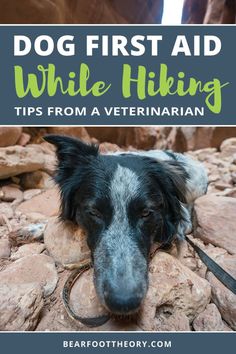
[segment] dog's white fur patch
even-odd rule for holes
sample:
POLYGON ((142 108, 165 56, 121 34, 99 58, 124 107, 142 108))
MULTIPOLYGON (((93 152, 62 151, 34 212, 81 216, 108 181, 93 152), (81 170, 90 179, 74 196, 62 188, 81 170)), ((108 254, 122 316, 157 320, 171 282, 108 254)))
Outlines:
MULTIPOLYGON (((206 171, 203 165, 199 162, 187 156, 180 153, 176 153, 171 151, 174 155, 177 161, 179 161, 189 176, 189 179, 187 180, 186 187, 187 191, 186 198, 188 204, 192 204, 196 198, 200 197, 206 193, 208 183, 208 179, 206 171)), ((130 154, 148 157, 158 160, 163 161, 169 161, 173 159, 169 154, 164 151, 158 150, 150 150, 148 151, 135 151, 117 152, 114 154, 130 154)))
MULTIPOLYGON (((102 238, 95 251, 94 263, 96 267, 101 273, 107 270, 101 267, 99 263, 100 259, 104 258, 104 248, 109 254, 113 254, 110 258, 110 272, 111 276, 110 281, 115 289, 116 281, 122 273, 124 285, 125 284, 131 288, 136 288, 139 283, 140 285, 140 274, 145 274, 147 262, 131 236, 132 231, 129 224, 127 209, 129 203, 136 195, 140 188, 140 183, 136 174, 128 168, 118 165, 118 166, 111 180, 110 189, 110 196, 114 212, 113 215, 113 219, 108 229, 104 233, 102 238), (134 253, 139 261, 139 265, 138 272, 133 261, 134 253)), ((99 281, 96 286, 96 287, 101 299, 103 299, 103 290, 99 281)), ((137 292, 146 291, 146 284, 137 292)), ((122 291, 121 289, 117 289, 117 291, 122 291)))
MULTIPOLYGON (((208 184, 208 179, 206 171, 203 165, 199 162, 187 156, 180 153, 171 152, 175 157, 177 161, 181 163, 183 167, 189 176, 188 180, 186 182, 186 196, 187 205, 181 203, 182 209, 182 214, 184 218, 182 222, 178 226, 177 236, 179 239, 183 239, 185 235, 190 233, 192 229, 191 216, 191 210, 194 200, 206 193, 208 184)), ((161 161, 170 161, 174 159, 169 154, 164 151, 158 150, 150 150, 148 151, 135 151, 117 152, 114 154, 130 154, 148 157, 161 161)))
POLYGON ((140 183, 137 175, 133 171, 128 168, 123 167, 119 165, 118 166, 111 181, 110 189, 110 193, 111 199, 115 212, 121 212, 121 210, 126 212, 126 208, 130 200, 135 197, 140 188, 140 183), (119 208, 119 210, 116 209, 119 208))

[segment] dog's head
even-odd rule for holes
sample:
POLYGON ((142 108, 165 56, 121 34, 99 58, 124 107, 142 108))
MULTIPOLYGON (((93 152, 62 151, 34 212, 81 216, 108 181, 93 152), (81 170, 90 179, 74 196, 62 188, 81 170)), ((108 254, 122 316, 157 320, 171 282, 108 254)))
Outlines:
POLYGON ((163 244, 170 243, 176 233, 177 227, 182 218, 180 202, 184 200, 186 174, 177 162, 159 162, 153 159, 132 154, 114 155, 100 155, 96 146, 86 144, 78 140, 69 137, 49 135, 44 139, 57 147, 58 167, 55 179, 61 190, 61 218, 83 226, 86 230, 88 235, 87 242, 91 251, 94 268, 94 280, 97 293, 102 303, 113 313, 127 314, 138 309, 146 293, 148 285, 148 259, 150 248, 153 242, 158 241, 163 244))

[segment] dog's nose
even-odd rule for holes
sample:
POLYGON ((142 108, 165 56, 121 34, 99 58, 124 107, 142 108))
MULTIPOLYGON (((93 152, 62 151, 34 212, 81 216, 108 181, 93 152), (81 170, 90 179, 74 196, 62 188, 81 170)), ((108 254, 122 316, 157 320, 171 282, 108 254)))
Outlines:
POLYGON ((111 287, 108 287, 106 291, 104 292, 104 296, 105 302, 109 310, 114 313, 121 314, 126 314, 134 312, 139 308, 143 298, 143 296, 139 293, 137 287, 135 290, 137 291, 130 291, 119 289, 118 288, 115 292, 111 287))

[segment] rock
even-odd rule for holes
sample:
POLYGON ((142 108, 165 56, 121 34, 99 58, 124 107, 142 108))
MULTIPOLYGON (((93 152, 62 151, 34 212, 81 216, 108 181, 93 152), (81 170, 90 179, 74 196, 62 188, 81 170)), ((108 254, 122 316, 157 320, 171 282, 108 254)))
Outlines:
POLYGON ((97 127, 88 127, 87 130, 89 134, 97 139, 101 142, 108 142, 114 144, 116 144, 121 147, 127 147, 131 146, 134 148, 142 149, 146 149, 153 148, 157 140, 158 131, 157 128, 151 127, 136 127, 132 128, 122 127, 114 129, 113 127, 106 127, 102 129, 97 127))
POLYGON ((170 133, 173 128, 169 127, 155 127, 157 135, 156 140, 156 142, 154 146, 154 149, 162 150, 166 150, 168 148, 167 145, 167 137, 170 133))
POLYGON ((149 4, 135 0, 127 3, 126 1, 122 0, 118 2, 112 2, 111 4, 109 0, 104 0, 103 5, 97 9, 95 0, 88 2, 84 0, 80 2, 76 1, 74 16, 75 23, 80 23, 82 18, 82 23, 93 23, 97 24, 102 23, 138 23, 136 24, 145 23, 149 24, 152 23, 161 23, 162 16, 163 10, 163 0, 156 0, 149 4))
MULTIPOLYGON (((94 317, 106 315, 108 314, 107 310, 101 305, 96 293, 93 283, 93 271, 94 270, 90 269, 83 273, 80 277, 75 283, 72 289, 70 299, 70 305, 74 312, 78 315, 84 317, 94 317)), ((107 322, 101 326, 93 328, 93 330, 98 331, 126 331, 143 330, 134 322, 136 321, 129 318, 126 319, 112 318, 107 322)), ((80 330, 85 330, 88 328, 80 323, 77 325, 80 326, 80 330)))
POLYGON ((29 243, 41 241, 43 238, 44 233, 46 226, 46 222, 45 220, 41 221, 41 222, 33 224, 29 224, 25 226, 23 226, 9 233, 8 237, 10 242, 12 246, 17 246, 29 243))
POLYGON ((225 169, 221 169, 222 174, 221 178, 222 182, 222 184, 228 185, 228 189, 230 185, 232 187, 233 187, 233 183, 231 174, 229 173, 227 173, 223 170, 225 169))
POLYGON ((53 176, 56 168, 57 168, 57 160, 55 152, 55 147, 48 143, 44 141, 44 142, 38 145, 44 154, 45 161, 43 171, 47 173, 48 175, 53 176))
POLYGON ((236 136, 236 128, 231 128, 227 127, 223 128, 213 127, 180 127, 176 127, 171 130, 167 138, 168 145, 167 143, 168 148, 177 151, 182 152, 190 150, 204 149, 209 147, 214 148, 219 148, 222 142, 223 141, 228 138, 236 136))
POLYGON ((44 255, 40 254, 38 255, 33 255, 25 257, 15 261, 4 270, 0 274, 0 284, 5 283, 9 284, 22 285, 30 283, 37 283, 38 285, 43 287, 43 292, 45 296, 52 294, 55 289, 58 279, 58 277, 54 262, 51 257, 44 255))
POLYGON ((25 147, 19 146, 15 146, 0 148, 0 179, 5 179, 9 177, 18 175, 26 172, 30 172, 38 170, 44 168, 45 158, 43 153, 39 146, 35 145, 28 145, 25 147))
POLYGON ((196 128, 197 127, 191 128, 189 129, 185 127, 181 127, 180 129, 185 139, 187 147, 187 150, 196 150, 204 148, 212 147, 216 147, 209 140, 209 136, 211 137, 213 133, 213 129, 208 127, 204 129, 200 127, 196 128))
POLYGON ((74 312, 78 315, 82 317, 95 317, 108 314, 104 307, 101 305, 96 293, 93 283, 93 270, 89 268, 89 270, 82 274, 79 279, 74 285, 71 291, 70 298, 70 304, 74 312))
POLYGON ((194 215, 195 223, 196 227, 194 231, 194 237, 200 238, 202 240, 207 243, 211 243, 216 246, 226 249, 229 253, 236 254, 236 237, 235 239, 236 221, 235 215, 236 209, 236 198, 211 195, 206 195, 196 200, 194 206, 194 215))
POLYGON ((214 174, 212 174, 210 175, 208 181, 209 179, 209 183, 216 182, 220 180, 220 174, 218 173, 214 174))
POLYGON ((226 24, 235 24, 236 6, 234 0, 224 1, 226 0, 185 0, 183 12, 182 23, 199 24, 205 23, 206 24, 219 24, 217 23, 226 24))
POLYGON ((8 258, 10 255, 11 251, 9 241, 5 239, 0 239, 0 259, 8 258))
POLYGON ((50 299, 51 301, 47 304, 50 306, 45 306, 41 313, 40 320, 35 330, 36 331, 68 331, 88 330, 88 328, 83 326, 79 321, 73 321, 66 313, 65 307, 64 307, 61 294, 62 294, 62 290, 65 283, 71 273, 69 270, 65 270, 59 274, 59 278, 57 286, 54 293, 50 299))
POLYGON ((39 213, 34 213, 35 212, 31 213, 27 213, 26 217, 29 222, 33 224, 37 223, 46 222, 48 220, 47 216, 44 215, 39 213))
POLYGON ((53 216, 55 216, 59 214, 60 204, 60 199, 58 191, 55 187, 54 189, 48 190, 44 192, 39 195, 37 195, 31 199, 24 202, 19 205, 16 210, 26 215, 30 212, 31 213, 38 213, 44 215, 48 217, 53 216))
POLYGON ((206 14, 204 19, 204 23, 207 24, 228 23, 235 23, 236 8, 235 3, 234 1, 216 0, 208 0, 208 4, 206 14))
POLYGON ((220 148, 221 143, 225 140, 229 138, 234 137, 236 136, 236 127, 212 127, 211 133, 209 137, 210 139, 210 146, 213 147, 220 148))
POLYGON ((6 202, 11 202, 15 200, 22 201, 23 199, 23 193, 19 188, 9 185, 5 185, 7 186, 2 187, 2 189, 1 189, 3 193, 1 199, 6 202))
POLYGON ((207 1, 209 0, 200 0, 202 1, 196 0, 185 0, 184 3, 182 19, 182 23, 187 24, 202 24, 203 22, 207 6, 207 1))
POLYGON ((20 178, 16 176, 12 176, 14 177, 11 177, 12 182, 17 185, 21 184, 20 183, 20 178))
POLYGON ((53 181, 52 177, 47 174, 46 172, 40 171, 36 171, 34 172, 28 173, 21 175, 21 181, 20 183, 23 189, 48 189, 53 188, 55 187, 55 183, 53 181))
POLYGON ((67 135, 78 138, 86 142, 90 143, 91 141, 91 139, 85 127, 49 127, 48 129, 48 133, 51 134, 67 135))
POLYGON ((236 152, 236 137, 232 137, 234 138, 227 139, 223 141, 220 147, 221 155, 221 157, 232 157, 236 152))
POLYGON ((18 127, 0 127, 0 147, 6 147, 10 146, 15 145, 20 137, 22 132, 22 128, 18 127))
POLYGON ((0 205, 0 215, 4 215, 7 219, 12 219, 14 214, 14 212, 10 204, 9 203, 5 203, 1 202, 0 205))
POLYGON ((31 244, 26 244, 21 246, 16 252, 11 255, 11 259, 14 260, 16 260, 24 257, 42 253, 45 249, 45 245, 41 243, 33 243, 31 244))
POLYGON ((158 331, 187 331, 191 331, 191 330, 188 317, 184 314, 177 311, 174 313, 170 315, 168 309, 168 308, 164 311, 162 311, 162 308, 159 314, 158 310, 154 321, 155 325, 155 330, 158 331))
POLYGON ((221 15, 223 12, 225 0, 208 0, 208 4, 206 14, 205 16, 204 23, 211 24, 213 24, 220 23, 221 15))
MULTIPOLYGON (((212 300, 215 304, 219 310, 223 319, 229 324, 232 329, 236 330, 236 295, 234 294, 228 289, 210 272, 208 272, 206 278, 210 282, 212 289, 212 300)), ((225 255, 217 259, 218 264, 219 264, 235 278, 236 278, 236 256, 225 255)))
POLYGON ((46 131, 42 133, 42 136, 40 136, 40 146, 45 153, 50 155, 54 155, 56 158, 56 153, 55 155, 56 150, 55 146, 47 142, 42 138, 49 133, 47 132, 49 131, 46 131))
POLYGON ((33 283, 29 284, 1 284, 0 289, 0 331, 25 331, 34 330, 37 323, 41 311, 43 307, 43 296, 41 287, 38 284, 33 283))
POLYGON ((40 4, 36 1, 32 0, 21 0, 20 3, 16 1, 5 1, 1 4, 0 19, 0 23, 14 23, 18 24, 35 23, 45 24, 46 23, 63 23, 64 16, 63 11, 65 8, 64 1, 60 0, 51 0, 53 1, 42 0, 40 4))
MULTIPOLYGON (((206 280, 200 278, 181 264, 178 260, 164 252, 159 252, 151 262, 149 274, 150 278, 150 283, 148 292, 138 316, 136 320, 136 326, 142 330, 174 330, 189 331, 191 322, 195 316, 203 311, 210 300, 211 288, 206 280)), ((73 286, 70 298, 70 304, 75 313, 83 317, 89 317, 101 315, 106 315, 107 311, 101 305, 97 297, 93 282, 93 271, 90 269, 82 274, 73 286)), ((119 328, 118 320, 113 321, 109 320, 100 330, 110 330, 119 328)), ((128 330, 135 324, 131 321, 126 325, 128 330)))
POLYGON ((219 190, 224 190, 232 187, 232 186, 231 184, 219 181, 220 182, 215 183, 215 188, 219 190))
POLYGON ((118 145, 109 143, 101 143, 99 146, 99 151, 103 154, 108 154, 112 152, 115 152, 122 151, 122 149, 120 149, 118 145))
MULTIPOLYGON (((183 240, 181 243, 180 247, 177 247, 177 245, 173 245, 171 249, 167 251, 173 256, 177 258, 183 265, 187 267, 192 271, 199 276, 203 278, 205 278, 206 272, 207 269, 205 265, 196 254, 192 247, 189 245, 187 241, 183 240)), ((193 235, 188 235, 188 238, 191 240, 200 247, 204 249, 204 244, 198 239, 193 239, 193 235)), ((222 251, 226 253, 226 252, 227 251, 223 250, 222 251)))
POLYGON ((178 152, 183 152, 187 150, 187 144, 186 140, 183 135, 180 129, 180 128, 175 127, 174 129, 173 127, 169 134, 167 140, 167 148, 178 152))
MULTIPOLYGON (((201 260, 197 254, 191 246, 185 241, 184 240, 181 246, 181 250, 179 253, 175 253, 181 263, 186 266, 193 271, 198 275, 203 278, 207 277, 206 276, 207 268, 205 264, 201 260)), ((188 235, 188 238, 193 241, 192 242, 199 247, 208 254, 211 258, 217 262, 221 257, 226 255, 228 254, 226 250, 222 248, 216 247, 211 244, 206 245, 199 239, 194 239, 192 235, 188 235)), ((170 253, 173 255, 173 252, 170 253)))
POLYGON ((18 141, 17 140, 17 145, 24 146, 25 146, 30 142, 31 136, 28 134, 23 132, 20 137, 18 141))
MULTIPOLYGON (((63 304, 61 295, 63 286, 71 273, 67 270, 64 270, 60 275, 58 284, 56 289, 53 295, 54 301, 52 301, 49 308, 45 307, 41 314, 40 322, 36 328, 36 331, 82 331, 80 330, 86 331, 90 330, 99 331, 123 331, 127 330, 134 331, 141 330, 137 325, 137 324, 129 319, 111 319, 106 323, 99 327, 91 328, 93 329, 87 327, 80 322, 72 320, 67 314, 63 304)), ((75 299, 74 306, 80 308, 81 304, 80 299, 80 293, 73 288, 75 299), (78 301, 80 304, 79 306, 78 301)), ((90 292, 95 291, 91 277, 89 282, 83 284, 86 286, 85 290, 90 292), (91 286, 94 289, 87 288, 91 286)), ((82 296, 84 300, 86 304, 86 299, 82 296)), ((84 290, 83 288, 82 294, 83 296, 84 290)), ((92 311, 88 309, 90 313, 92 311)), ((91 306, 95 307, 94 305, 91 306)))
POLYGON ((224 196, 229 197, 236 198, 236 187, 228 189, 227 189, 223 191, 219 192, 221 191, 217 191, 216 194, 215 192, 216 196, 224 196))
POLYGON ((40 189, 29 189, 26 191, 24 191, 24 201, 30 200, 31 199, 37 195, 41 194, 42 192, 42 190, 40 189))
POLYGON ((225 1, 224 6, 223 13, 221 14, 221 18, 220 22, 223 24, 235 24, 236 22, 236 4, 234 0, 227 0, 229 1, 225 1))
MULTIPOLYGON (((153 148, 157 140, 157 131, 155 127, 137 127, 132 130, 133 131, 129 130, 127 131, 125 139, 124 144, 117 144, 119 145, 123 145, 128 147, 131 146, 138 149, 149 149, 153 148)), ((122 129, 126 129, 124 128, 119 128, 122 129)), ((122 138, 122 134, 121 137, 119 138, 122 138)))
POLYGON ((133 321, 132 319, 128 317, 127 319, 125 318, 120 318, 122 319, 116 318, 112 318, 103 325, 98 327, 93 328, 94 331, 136 331, 140 331, 141 333, 142 329, 141 328, 137 326, 135 319, 133 321))
POLYGON ((236 172, 235 172, 231 174, 232 180, 233 183, 236 184, 236 172))
POLYGON ((64 0, 41 0, 40 2, 33 0, 21 0, 20 2, 15 0, 16 1, 2 1, 0 9, 0 23, 6 24, 10 23, 14 24, 30 24, 34 23, 39 24, 63 24, 67 23, 71 24, 84 23, 84 24, 91 23, 97 24, 116 23, 161 23, 163 8, 163 0, 156 0, 148 4, 135 0, 127 3, 126 1, 122 0, 115 2, 108 0, 103 0, 102 6, 98 6, 97 0, 90 0, 89 2, 85 0, 70 0, 69 2, 64 0))
MULTIPOLYGON (((148 330, 152 331, 157 329, 160 325, 159 317, 161 316, 163 322, 167 324, 170 316, 174 315, 173 320, 176 326, 177 326, 176 320, 174 320, 179 313, 188 317, 190 323, 195 318, 197 314, 201 313, 209 302, 211 294, 211 289, 209 284, 206 280, 199 277, 186 267, 181 264, 177 259, 166 253, 162 252, 158 252, 151 262, 149 270, 149 288, 141 310, 141 311, 137 325, 144 330, 148 330)), ((187 328, 186 323, 183 316, 181 328, 187 328)))
POLYGON ((223 321, 221 317, 221 315, 215 304, 211 303, 211 304, 207 305, 206 309, 195 318, 193 322, 193 327, 195 331, 231 331, 231 330, 223 321))
POLYGON ((49 222, 46 228, 44 235, 44 242, 49 253, 55 260, 57 262, 61 264, 68 269, 77 267, 82 262, 88 261, 90 257, 90 253, 87 245, 85 232, 80 228, 76 226, 71 223, 64 223, 60 222, 57 218, 52 218, 49 222))

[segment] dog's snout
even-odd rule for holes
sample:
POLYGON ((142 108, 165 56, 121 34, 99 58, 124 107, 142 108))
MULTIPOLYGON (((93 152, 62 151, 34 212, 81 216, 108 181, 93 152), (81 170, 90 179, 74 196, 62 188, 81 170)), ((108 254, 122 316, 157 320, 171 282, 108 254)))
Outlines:
POLYGON ((117 227, 122 228, 119 224, 114 230, 115 225, 112 225, 112 227, 104 233, 99 242, 94 253, 94 281, 97 293, 103 305, 111 312, 120 315, 126 315, 137 312, 146 294, 148 286, 148 261, 139 248, 134 238, 133 231, 125 224, 128 228, 124 230, 124 233, 117 233, 117 227))
POLYGON ((132 287, 120 288, 118 292, 117 288, 113 288, 111 284, 107 284, 106 289, 104 293, 104 298, 106 305, 111 312, 119 314, 126 314, 130 312, 135 312, 140 306, 143 298, 143 294, 140 292, 140 288, 136 287, 138 286, 132 287))

